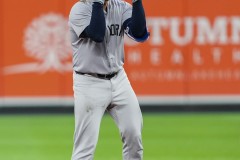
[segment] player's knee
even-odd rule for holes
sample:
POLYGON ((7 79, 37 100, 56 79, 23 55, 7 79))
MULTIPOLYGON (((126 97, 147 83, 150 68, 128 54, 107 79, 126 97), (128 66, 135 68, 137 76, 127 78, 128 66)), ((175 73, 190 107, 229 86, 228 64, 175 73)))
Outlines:
POLYGON ((126 140, 137 141, 141 140, 141 129, 136 127, 129 127, 127 128, 126 128, 121 132, 122 138, 126 140))

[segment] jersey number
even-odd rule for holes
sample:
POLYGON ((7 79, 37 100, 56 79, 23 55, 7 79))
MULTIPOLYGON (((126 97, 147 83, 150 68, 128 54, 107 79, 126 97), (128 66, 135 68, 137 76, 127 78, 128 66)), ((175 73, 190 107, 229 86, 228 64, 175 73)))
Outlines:
POLYGON ((122 30, 121 30, 119 25, 117 24, 113 24, 109 26, 108 27, 110 34, 110 36, 116 36, 114 35, 119 36, 120 36, 122 32, 122 30))

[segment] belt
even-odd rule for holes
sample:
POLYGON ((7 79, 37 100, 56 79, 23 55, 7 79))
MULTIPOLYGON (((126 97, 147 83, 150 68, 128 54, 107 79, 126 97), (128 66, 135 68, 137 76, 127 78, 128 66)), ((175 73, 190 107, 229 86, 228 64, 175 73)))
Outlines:
POLYGON ((84 73, 76 71, 75 72, 76 74, 85 75, 90 75, 94 77, 102 79, 109 80, 116 76, 118 72, 117 72, 110 74, 104 74, 90 73, 84 73))

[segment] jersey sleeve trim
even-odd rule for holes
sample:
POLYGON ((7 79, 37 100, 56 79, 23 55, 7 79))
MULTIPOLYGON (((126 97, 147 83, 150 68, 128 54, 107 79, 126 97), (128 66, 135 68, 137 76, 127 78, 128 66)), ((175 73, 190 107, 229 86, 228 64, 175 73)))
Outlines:
POLYGON ((150 35, 150 31, 149 33, 147 28, 146 27, 145 34, 141 37, 134 37, 129 27, 128 26, 125 30, 125 34, 130 38, 137 42, 143 42, 147 40, 148 40, 148 39, 150 35))

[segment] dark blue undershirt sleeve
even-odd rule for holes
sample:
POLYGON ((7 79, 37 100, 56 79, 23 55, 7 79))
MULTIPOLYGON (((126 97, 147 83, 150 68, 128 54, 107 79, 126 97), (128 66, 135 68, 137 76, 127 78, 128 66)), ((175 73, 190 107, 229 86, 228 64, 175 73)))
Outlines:
POLYGON ((103 9, 103 5, 97 2, 94 2, 92 6, 92 14, 91 18, 90 23, 84 30, 80 36, 82 38, 89 38, 98 43, 103 42, 105 34, 106 25, 104 13, 103 9))
POLYGON ((140 41, 138 42, 144 41, 148 38, 149 34, 147 31, 146 24, 146 19, 144 9, 142 4, 142 0, 138 0, 137 2, 133 3, 132 16, 132 17, 126 20, 123 24, 124 29, 127 30, 128 27, 127 35, 132 36, 135 40, 140 41))

